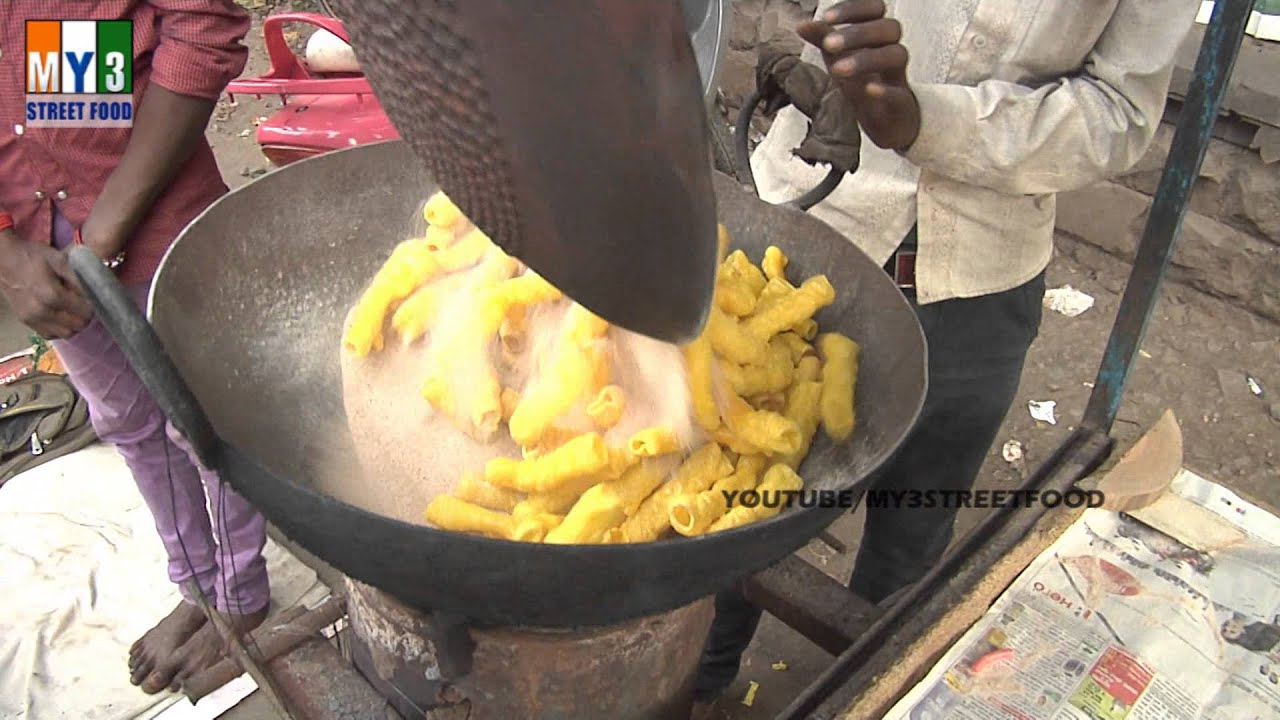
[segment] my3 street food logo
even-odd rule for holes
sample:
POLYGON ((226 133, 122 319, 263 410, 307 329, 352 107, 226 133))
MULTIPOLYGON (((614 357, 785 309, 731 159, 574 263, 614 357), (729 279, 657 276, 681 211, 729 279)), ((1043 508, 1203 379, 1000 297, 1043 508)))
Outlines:
POLYGON ((130 20, 27 20, 26 25, 26 124, 30 127, 131 127, 133 115, 133 26, 130 20))

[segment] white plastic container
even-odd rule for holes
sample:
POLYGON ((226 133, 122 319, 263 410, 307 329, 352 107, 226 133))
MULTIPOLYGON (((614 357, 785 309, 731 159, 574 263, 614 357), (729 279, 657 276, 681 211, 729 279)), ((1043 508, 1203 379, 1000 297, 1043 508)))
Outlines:
POLYGON ((357 73, 361 71, 358 61, 352 47, 335 35, 324 29, 317 29, 307 41, 303 58, 309 70, 318 73, 357 73))

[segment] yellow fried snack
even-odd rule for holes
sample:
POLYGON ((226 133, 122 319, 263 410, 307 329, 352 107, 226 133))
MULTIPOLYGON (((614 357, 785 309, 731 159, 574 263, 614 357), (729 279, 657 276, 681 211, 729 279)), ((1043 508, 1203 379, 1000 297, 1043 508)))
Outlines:
POLYGON ((794 381, 798 383, 800 382, 815 381, 821 379, 822 364, 818 357, 814 356, 808 356, 801 359, 796 366, 793 377, 794 381))
POLYGON ((758 267, 753 264, 742 250, 736 250, 728 256, 722 264, 722 269, 726 271, 728 276, 742 281, 754 296, 758 297, 767 284, 767 279, 758 267))
POLYGON ((455 244, 459 237, 458 226, 451 227, 429 226, 426 231, 423 238, 429 249, 434 252, 448 248, 455 244))
POLYGON ((507 308, 505 315, 499 326, 498 334, 503 352, 509 358, 513 358, 525 348, 525 338, 527 327, 527 306, 518 305, 507 308))
POLYGON ((563 514, 570 510, 587 488, 577 483, 571 483, 561 488, 545 493, 531 494, 514 508, 511 513, 514 518, 521 519, 532 515, 549 514, 563 514))
POLYGON ((774 392, 755 396, 749 398, 749 403, 755 408, 759 410, 766 410, 780 413, 784 411, 786 400, 786 395, 782 392, 774 392))
POLYGON ((506 308, 532 305, 544 302, 552 302, 561 298, 563 294, 539 275, 530 270, 518 277, 513 278, 502 283, 491 291, 492 301, 506 308))
POLYGON ((798 334, 794 332, 786 332, 778 335, 775 339, 785 343, 790 353, 793 364, 798 364, 804 358, 815 354, 815 350, 810 343, 798 334))
POLYGON ((717 261, 720 262, 726 257, 731 240, 727 227, 721 222, 717 227, 717 261))
POLYGON ((799 322, 792 327, 792 331, 806 341, 810 341, 817 337, 819 329, 818 323, 811 318, 799 322))
POLYGON ((386 316, 393 306, 407 297, 440 269, 435 255, 424 241, 417 238, 400 243, 378 272, 353 309, 348 327, 344 335, 343 345, 345 350, 359 357, 363 357, 371 351, 380 350, 383 345, 382 331, 386 316))
POLYGON ((736 393, 744 397, 749 397, 778 392, 785 389, 791 384, 794 372, 790 352, 785 343, 778 341, 771 342, 767 350, 765 364, 738 366, 724 360, 719 364, 722 373, 736 393))
POLYGON ((602 542, 607 531, 621 525, 664 480, 666 465, 647 461, 633 466, 617 479, 604 482, 589 488, 574 505, 560 526, 546 536, 545 542, 564 544, 588 544, 602 542))
POLYGON ((715 291, 715 298, 716 304, 720 310, 732 316, 741 317, 748 315, 753 311, 756 305, 756 297, 751 292, 745 281, 739 278, 725 278, 722 274, 715 291))
POLYGON ((755 488, 767 461, 760 455, 743 455, 738 462, 734 473, 715 482, 710 489, 693 495, 684 495, 672 500, 669 505, 669 518, 671 526, 682 536, 695 536, 704 533, 709 526, 730 510, 729 494, 755 488))
POLYGON ((764 274, 767 279, 778 279, 783 281, 787 280, 785 272, 786 267, 789 261, 785 254, 777 246, 770 246, 766 248, 761 265, 764 274))
POLYGON ((736 435, 726 426, 723 426, 712 433, 712 439, 727 451, 740 455, 745 455, 758 454, 763 452, 761 449, 747 442, 736 435))
POLYGON ((469 472, 463 474, 453 493, 454 497, 487 509, 503 512, 511 512, 521 500, 520 494, 510 490, 496 487, 488 483, 475 473, 469 472))
POLYGON ((463 213, 443 191, 436 191, 426 202, 423 209, 423 215, 428 224, 435 227, 450 228, 463 219, 463 213))
POLYGON ((793 452, 784 454, 778 457, 778 461, 796 470, 807 454, 819 425, 823 384, 815 381, 803 381, 793 386, 788 393, 783 414, 798 426, 801 437, 801 445, 793 452))
POLYGON ((761 341, 766 341, 778 333, 785 331, 807 319, 820 309, 833 303, 835 299, 835 290, 823 274, 808 279, 798 288, 754 314, 743 322, 743 328, 747 333, 761 341))
POLYGON ((682 449, 680 440, 672 429, 668 427, 655 427, 638 431, 629 438, 628 448, 633 455, 640 457, 650 457, 678 452, 682 449))
POLYGON ((509 423, 512 438, 523 447, 535 446, 553 422, 580 400, 597 392, 609 381, 608 346, 602 340, 608 329, 607 323, 580 306, 570 306, 565 333, 568 342, 562 342, 557 346, 552 363, 546 374, 527 391, 512 416, 509 423))
POLYGON ((573 481, 606 473, 613 467, 611 454, 602 437, 597 433, 588 433, 574 438, 558 448, 534 459, 517 461, 507 458, 494 458, 485 465, 485 479, 494 485, 529 493, 544 493, 561 487, 573 481))
POLYGON ((596 426, 603 430, 610 429, 618 423, 625 408, 625 397, 622 389, 616 385, 608 385, 600 389, 592 401, 587 405, 586 412, 596 426))
POLYGON ((510 539, 522 542, 543 542, 546 536, 561 524, 563 517, 552 513, 537 513, 524 515, 514 519, 514 527, 510 539))
POLYGON ((731 473, 733 468, 717 444, 709 443, 696 451, 685 460, 668 481, 642 502, 635 512, 618 529, 614 536, 622 538, 622 542, 636 543, 657 540, 670 526, 668 505, 671 499, 684 495, 700 492, 709 488, 719 479, 731 473))
POLYGON ((713 386, 713 370, 715 359, 710 342, 705 333, 684 347, 683 351, 688 372, 694 419, 706 432, 713 432, 720 427, 720 413, 715 398, 713 386))
POLYGON ((504 419, 504 408, 502 400, 502 389, 498 377, 491 364, 481 369, 479 376, 470 390, 472 394, 472 405, 471 422, 481 437, 488 437, 497 431, 504 419))
POLYGON ((433 253, 440 270, 444 272, 455 272, 472 266, 479 262, 488 250, 494 247, 488 237, 480 229, 473 228, 452 246, 433 253))
POLYGON ((723 516, 711 524, 707 532, 718 532, 735 528, 763 520, 778 514, 787 503, 786 494, 800 490, 803 486, 803 481, 789 466, 778 464, 769 468, 759 485, 760 502, 753 507, 740 504, 730 510, 723 516))
POLYGON ((858 366, 858 345, 852 340, 838 333, 826 333, 819 340, 819 348, 823 356, 823 386, 821 408, 822 425, 828 436, 835 440, 843 440, 852 433, 855 423, 854 388, 858 366))
POLYGON ((453 417, 455 413, 454 399, 448 381, 439 373, 431 373, 424 382, 422 388, 422 396, 436 409, 448 416, 453 417))
POLYGON ((705 331, 715 353, 739 364, 763 363, 765 355, 765 343, 769 338, 761 338, 746 331, 743 324, 714 305, 710 310, 705 331))
POLYGON ((531 447, 540 443, 544 434, 551 428, 554 421, 586 395, 592 383, 592 362, 581 349, 569 343, 562 343, 556 350, 552 363, 543 377, 526 391, 511 417, 509 424, 512 438, 523 447, 531 447))
POLYGON ((449 495, 441 495, 432 500, 426 510, 426 520, 441 529, 450 531, 479 534, 502 539, 510 539, 515 526, 513 516, 490 510, 449 495))
POLYGON ((422 337, 434 322, 439 308, 439 298, 435 289, 427 285, 418 289, 403 302, 399 306, 392 315, 392 327, 403 343, 407 345, 422 337))
POLYGON ((796 290, 786 279, 774 278, 768 280, 758 297, 755 314, 758 314, 772 306, 796 290))
POLYGON ((770 456, 794 453, 800 446, 802 441, 800 431, 794 422, 782 415, 765 410, 756 410, 739 397, 732 397, 725 418, 726 425, 733 437, 746 446, 770 456))

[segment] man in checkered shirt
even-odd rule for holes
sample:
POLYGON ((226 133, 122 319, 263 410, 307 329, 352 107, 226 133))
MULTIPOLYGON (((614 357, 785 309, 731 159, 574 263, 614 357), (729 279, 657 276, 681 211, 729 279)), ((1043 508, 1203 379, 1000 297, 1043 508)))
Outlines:
MULTIPOLYGON (((206 597, 242 632, 263 622, 270 590, 264 558, 265 519, 189 456, 104 326, 96 321, 68 266, 65 248, 80 241, 115 268, 133 299, 143 306, 160 259, 183 227, 227 190, 203 133, 220 93, 244 68, 248 50, 240 43, 249 29, 249 17, 231 0, 125 0, 73 3, 42 0, 11 0, 0 5, 0 249, 0 288, 19 319, 53 343, 73 382, 88 402, 92 423, 101 440, 115 445, 131 470, 167 551, 169 578, 177 585, 193 579, 206 597), (25 34, 27 20, 132 20, 134 117, 132 128, 27 128, 25 34)), ((172 687, 221 658, 221 640, 190 597, 185 597, 174 610, 131 647, 129 665, 132 682, 151 694, 172 687)))

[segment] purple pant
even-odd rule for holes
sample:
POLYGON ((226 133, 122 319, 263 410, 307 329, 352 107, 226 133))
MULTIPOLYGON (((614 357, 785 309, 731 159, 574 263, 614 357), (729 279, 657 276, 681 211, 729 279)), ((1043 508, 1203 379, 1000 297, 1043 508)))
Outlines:
MULTIPOLYGON (((140 492, 152 514, 168 558, 168 574, 188 602, 194 601, 182 584, 193 577, 220 611, 241 614, 265 609, 270 595, 266 564, 262 554, 266 539, 266 521, 247 501, 222 482, 216 473, 199 466, 182 437, 173 429, 104 326, 96 319, 72 338, 53 343, 57 353, 89 407, 91 423, 101 440, 115 445, 131 471, 140 492)), ((56 209, 54 213, 54 242, 60 249, 72 244, 73 227, 56 209)), ((150 283, 126 288, 134 301, 144 308, 150 283)))

